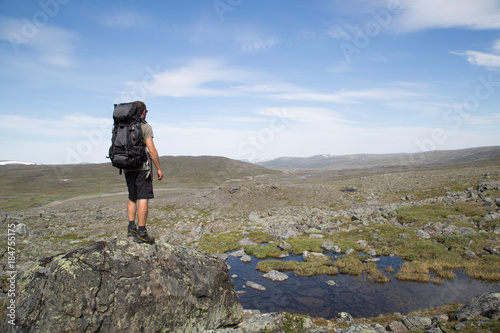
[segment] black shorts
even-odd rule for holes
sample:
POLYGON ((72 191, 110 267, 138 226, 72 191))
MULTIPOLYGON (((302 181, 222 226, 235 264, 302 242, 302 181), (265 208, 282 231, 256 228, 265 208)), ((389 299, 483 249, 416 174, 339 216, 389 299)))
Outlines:
POLYGON ((153 184, 152 177, 150 171, 146 170, 140 171, 126 172, 125 175, 127 185, 129 194, 129 200, 134 201, 140 199, 150 199, 154 198, 153 189, 153 184))

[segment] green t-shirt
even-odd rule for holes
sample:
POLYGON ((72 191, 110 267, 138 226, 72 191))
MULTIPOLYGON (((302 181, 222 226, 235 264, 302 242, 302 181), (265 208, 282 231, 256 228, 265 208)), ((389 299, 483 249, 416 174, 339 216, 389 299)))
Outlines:
MULTIPOLYGON (((141 123, 141 127, 143 135, 144 145, 147 138, 153 138, 153 131, 151 126, 147 123, 141 123)), ((151 170, 151 167, 149 162, 149 158, 148 159, 148 160, 144 162, 139 166, 134 168, 128 169, 124 169, 125 173, 129 172, 145 170, 151 170)), ((148 152, 148 158, 149 154, 148 152)))

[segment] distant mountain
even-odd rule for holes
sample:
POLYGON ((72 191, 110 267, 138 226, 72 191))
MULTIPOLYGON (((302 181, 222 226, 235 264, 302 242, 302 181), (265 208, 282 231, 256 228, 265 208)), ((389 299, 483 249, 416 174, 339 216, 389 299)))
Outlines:
POLYGON ((164 156, 159 159, 162 166, 162 171, 168 175, 180 180, 188 182, 215 183, 219 183, 230 179, 234 179, 265 174, 276 174, 282 172, 254 164, 218 156, 164 156))
POLYGON ((263 167, 283 169, 326 169, 331 170, 336 169, 400 167, 441 167, 453 165, 496 165, 500 164, 500 146, 494 146, 490 147, 484 147, 454 150, 433 151, 418 153, 375 154, 331 155, 317 155, 305 158, 297 157, 283 157, 264 162, 256 163, 263 167))
POLYGON ((2 160, 4 161, 0 161, 0 165, 41 165, 41 164, 34 162, 17 161, 11 160, 2 160))

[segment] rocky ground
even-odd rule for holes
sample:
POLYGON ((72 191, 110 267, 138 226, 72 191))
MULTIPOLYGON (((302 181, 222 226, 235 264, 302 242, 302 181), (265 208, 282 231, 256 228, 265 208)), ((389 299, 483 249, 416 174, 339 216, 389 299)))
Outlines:
MULTIPOLYGON (((500 166, 468 168, 452 168, 436 170, 398 170, 310 171, 288 171, 278 175, 264 175, 231 180, 212 188, 163 188, 155 192, 156 198, 150 202, 148 230, 158 241, 178 245, 199 246, 204 237, 234 230, 245 231, 257 229, 277 240, 303 235, 340 233, 367 226, 390 225, 401 228, 400 234, 405 234, 404 227, 414 227, 399 222, 395 211, 400 207, 433 204, 449 205, 466 202, 478 203, 488 208, 486 213, 478 220, 462 216, 449 218, 453 221, 462 221, 448 232, 455 233, 482 232, 489 234, 489 247, 471 255, 498 255, 500 250, 500 166)), ((121 193, 78 197, 22 211, 5 211, 1 213, 2 241, 0 268, 4 272, 9 270, 9 255, 8 251, 9 229, 15 229, 15 265, 20 270, 25 263, 49 256, 53 256, 96 241, 106 241, 115 236, 126 236, 126 193, 121 193)), ((418 237, 427 238, 443 232, 444 228, 454 224, 432 225, 421 228, 418 237)))

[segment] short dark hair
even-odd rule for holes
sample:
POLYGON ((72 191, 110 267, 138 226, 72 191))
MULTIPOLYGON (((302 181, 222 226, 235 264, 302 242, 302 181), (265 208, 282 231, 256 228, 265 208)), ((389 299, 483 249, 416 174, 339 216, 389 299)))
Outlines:
POLYGON ((140 109, 142 113, 145 109, 146 111, 146 106, 144 102, 140 101, 136 101, 134 102, 140 109))

